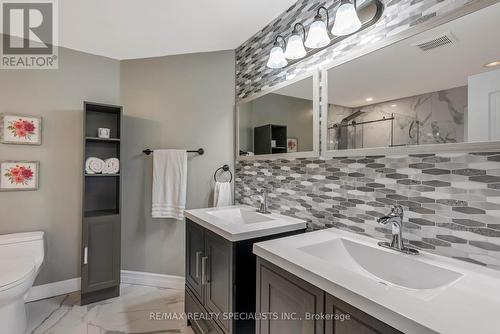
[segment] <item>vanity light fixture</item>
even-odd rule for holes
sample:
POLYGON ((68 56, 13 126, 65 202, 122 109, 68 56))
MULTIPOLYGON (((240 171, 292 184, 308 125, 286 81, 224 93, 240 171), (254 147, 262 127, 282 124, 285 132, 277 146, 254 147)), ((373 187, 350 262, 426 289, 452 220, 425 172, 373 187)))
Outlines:
POLYGON ((500 66, 500 60, 496 61, 494 61, 490 63, 484 65, 484 67, 489 68, 493 67, 500 66))
POLYGON ((322 48, 330 44, 331 40, 328 34, 329 18, 329 14, 327 9, 323 6, 318 8, 317 14, 314 18, 314 21, 309 28, 309 31, 305 42, 305 46, 312 49, 322 48), (326 23, 325 23, 321 14, 322 9, 326 14, 326 23))
POLYGON ((371 97, 367 98, 366 97, 366 102, 372 102, 373 100, 373 98, 371 97))
POLYGON ((303 24, 297 22, 294 26, 290 37, 279 35, 271 48, 267 65, 268 68, 279 69, 295 63, 308 55, 312 55, 358 31, 373 25, 380 19, 384 10, 384 5, 382 0, 364 0, 360 8, 357 8, 357 4, 356 0, 340 0, 340 3, 335 12, 335 20, 330 34, 329 30, 330 22, 330 13, 325 6, 320 6, 317 11, 312 23, 308 28, 306 34, 306 29, 303 24), (361 13, 365 13, 366 8, 369 12, 373 12, 373 8, 375 8, 372 19, 365 19, 364 24, 360 20, 357 11, 359 9, 361 13))
POLYGON ((361 28, 362 24, 357 14, 355 3, 356 0, 351 1, 349 0, 342 0, 339 6, 336 11, 335 15, 334 24, 332 28, 331 33, 336 36, 342 36, 349 35, 357 31, 361 28))
POLYGON ((270 52, 269 58, 267 63, 267 67, 274 69, 277 69, 285 67, 288 63, 285 56, 283 47, 287 48, 286 47, 286 43, 284 39, 280 34, 276 38, 272 48, 270 52), (279 44, 281 40, 282 44, 279 44))
POLYGON ((305 38, 306 32, 304 26, 300 23, 296 23, 292 32, 292 34, 289 38, 287 42, 285 53, 285 58, 293 60, 300 59, 306 56, 307 52, 304 47, 303 39, 305 38), (298 29, 302 29, 303 35, 302 37, 298 29))

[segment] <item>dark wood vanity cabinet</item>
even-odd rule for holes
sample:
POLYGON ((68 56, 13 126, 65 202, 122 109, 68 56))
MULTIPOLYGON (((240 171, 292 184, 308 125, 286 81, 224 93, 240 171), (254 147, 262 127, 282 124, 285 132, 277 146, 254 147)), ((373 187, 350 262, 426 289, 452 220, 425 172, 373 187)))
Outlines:
POLYGON ((185 270, 186 284, 191 289, 191 293, 195 295, 200 300, 202 300, 202 287, 203 287, 201 275, 201 263, 204 252, 204 229, 200 226, 187 220, 186 224, 185 245, 186 249, 185 264, 185 270))
POLYGON ((266 319, 258 320, 256 324, 256 334, 280 334, 284 333, 291 334, 393 334, 401 332, 356 308, 276 266, 258 257, 257 262, 257 314, 275 314, 279 319, 266 319))
POLYGON ((318 321, 307 318, 308 314, 322 314, 324 309, 324 292, 316 287, 289 274, 285 271, 275 266, 265 264, 262 260, 258 259, 257 276, 257 314, 269 314, 270 317, 257 321, 257 333, 262 334, 276 334, 280 333, 299 334, 323 334, 323 321, 318 321))
POLYGON ((256 258, 252 251, 253 243, 305 232, 302 230, 283 233, 275 235, 247 240, 232 242, 187 219, 186 220, 186 252, 185 256, 186 294, 185 309, 189 323, 196 334, 233 334, 255 334, 255 318, 242 319, 248 314, 254 315, 256 308, 255 298, 256 284, 255 278, 256 258))

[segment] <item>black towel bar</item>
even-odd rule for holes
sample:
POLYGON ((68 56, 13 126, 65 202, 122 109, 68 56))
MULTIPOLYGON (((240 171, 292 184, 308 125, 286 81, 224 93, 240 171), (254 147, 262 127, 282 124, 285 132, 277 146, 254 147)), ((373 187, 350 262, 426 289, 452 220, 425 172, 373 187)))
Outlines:
MULTIPOLYGON (((201 148, 197 150, 187 150, 188 153, 196 153, 200 155, 203 155, 205 153, 203 148, 201 148)), ((149 155, 153 153, 153 150, 149 149, 146 149, 142 151, 144 154, 149 155)))

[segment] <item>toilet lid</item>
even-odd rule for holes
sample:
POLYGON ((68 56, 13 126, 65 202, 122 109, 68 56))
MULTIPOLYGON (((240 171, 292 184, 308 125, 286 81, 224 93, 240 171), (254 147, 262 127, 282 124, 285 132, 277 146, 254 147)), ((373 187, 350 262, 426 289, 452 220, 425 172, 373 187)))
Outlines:
POLYGON ((21 281, 27 276, 31 274, 35 269, 35 265, 33 261, 28 259, 19 259, 15 260, 0 260, 0 268, 3 268, 0 272, 0 290, 19 281, 21 281))

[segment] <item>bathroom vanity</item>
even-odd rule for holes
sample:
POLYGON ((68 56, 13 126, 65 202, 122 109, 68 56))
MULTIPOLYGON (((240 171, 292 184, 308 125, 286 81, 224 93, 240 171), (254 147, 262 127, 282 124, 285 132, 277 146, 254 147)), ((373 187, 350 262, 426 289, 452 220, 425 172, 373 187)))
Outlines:
POLYGON ((292 314, 296 317, 285 321, 268 320, 257 321, 257 334, 302 333, 327 334, 362 333, 413 333, 417 334, 432 333, 497 333, 500 326, 498 311, 500 307, 500 275, 497 271, 461 261, 424 252, 419 255, 410 255, 380 247, 375 239, 335 229, 328 229, 305 234, 299 237, 294 236, 255 244, 253 250, 257 257, 257 312, 270 312, 280 314, 292 314))
POLYGON ((257 299, 257 313, 278 315, 279 320, 260 320, 257 333, 264 334, 294 333, 302 328, 301 333, 328 334, 351 334, 355 333, 372 334, 381 333, 388 334, 403 333, 317 287, 259 257, 257 263, 258 290, 257 299))
POLYGON ((255 208, 247 206, 232 206, 234 207, 198 209, 186 211, 186 292, 185 307, 189 323, 197 334, 220 333, 236 333, 240 334, 255 333, 255 320, 250 315, 255 315, 255 274, 256 258, 251 251, 254 243, 305 232, 306 222, 301 220, 276 214, 258 214, 255 208))

